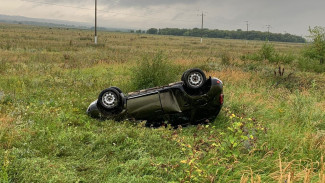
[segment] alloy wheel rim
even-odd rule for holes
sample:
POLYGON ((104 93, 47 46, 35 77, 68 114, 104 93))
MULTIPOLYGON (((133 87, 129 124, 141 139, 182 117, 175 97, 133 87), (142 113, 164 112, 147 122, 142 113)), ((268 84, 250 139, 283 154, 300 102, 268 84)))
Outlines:
POLYGON ((203 79, 202 74, 201 74, 197 72, 193 72, 195 73, 191 73, 188 78, 188 81, 191 86, 197 87, 201 85, 203 81, 203 79))
POLYGON ((116 94, 110 91, 108 92, 107 92, 103 95, 102 100, 103 105, 108 108, 112 108, 116 106, 117 104, 117 98, 116 94))

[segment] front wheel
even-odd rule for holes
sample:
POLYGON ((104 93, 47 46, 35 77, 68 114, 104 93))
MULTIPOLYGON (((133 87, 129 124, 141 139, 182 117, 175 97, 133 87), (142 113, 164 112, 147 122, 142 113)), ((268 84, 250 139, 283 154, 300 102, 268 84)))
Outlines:
POLYGON ((112 87, 104 90, 100 93, 98 97, 97 104, 98 108, 103 112, 110 114, 115 114, 121 111, 123 104, 122 98, 120 93, 116 88, 112 87))
POLYGON ((198 69, 190 69, 183 74, 182 79, 182 80, 184 84, 187 88, 197 90, 195 89, 200 89, 206 82, 206 76, 202 70, 198 69))

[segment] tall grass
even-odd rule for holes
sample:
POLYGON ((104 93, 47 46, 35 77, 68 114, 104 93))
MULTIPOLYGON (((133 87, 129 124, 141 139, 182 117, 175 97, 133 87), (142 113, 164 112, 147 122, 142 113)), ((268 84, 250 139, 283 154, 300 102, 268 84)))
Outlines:
MULTIPOLYGON (((302 69, 295 61, 284 63, 285 71, 283 76, 274 75, 275 62, 242 60, 240 56, 254 53, 258 54, 264 42, 249 41, 247 45, 241 40, 206 39, 202 46, 196 38, 159 36, 148 35, 144 38, 136 34, 100 32, 100 47, 93 46, 89 38, 92 33, 84 30, 73 30, 18 25, 0 24, 0 95, 0 182, 240 182, 324 182, 324 163, 322 156, 325 151, 325 112, 325 76, 310 69, 302 69), (180 80, 180 76, 187 68, 203 66, 207 75, 220 78, 224 83, 225 105, 216 120, 208 124, 174 129, 170 127, 153 129, 144 127, 144 123, 130 120, 121 122, 109 121, 98 121, 89 117, 84 113, 87 107, 97 96, 101 90, 110 86, 118 86, 125 92, 161 85, 180 80)), ((289 55, 295 53, 294 58, 300 58, 299 52, 304 48, 302 44, 273 43, 274 49, 282 54, 289 55)))
POLYGON ((133 72, 131 77, 131 81, 134 86, 135 89, 142 89, 149 88, 157 86, 165 85, 169 83, 177 81, 175 79, 179 75, 179 71, 181 71, 180 66, 176 65, 170 61, 168 59, 163 53, 164 52, 160 51, 159 52, 153 55, 148 55, 148 54, 142 57, 142 59, 137 61, 136 65, 138 66, 134 67, 133 72))
POLYGON ((241 56, 241 59, 244 60, 248 60, 261 61, 266 60, 270 62, 270 63, 283 64, 288 64, 292 63, 295 59, 295 57, 293 54, 289 53, 283 54, 285 53, 280 53, 277 51, 276 50, 274 44, 267 42, 265 42, 258 51, 259 52, 247 54, 241 56))
POLYGON ((319 60, 312 59, 307 57, 302 57, 300 58, 299 58, 298 62, 298 66, 301 70, 306 71, 310 71, 320 73, 324 73, 325 71, 325 64, 319 64, 319 60))

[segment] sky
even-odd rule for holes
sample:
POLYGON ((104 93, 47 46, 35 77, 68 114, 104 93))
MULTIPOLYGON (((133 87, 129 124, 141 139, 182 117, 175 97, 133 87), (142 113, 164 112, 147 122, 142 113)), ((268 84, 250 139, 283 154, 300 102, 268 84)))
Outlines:
MULTIPOLYGON (((248 21, 248 26, 249 30, 267 31, 268 30, 266 25, 270 25, 270 32, 281 33, 289 33, 301 36, 309 35, 308 31, 308 27, 321 26, 325 27, 325 1, 323 0, 223 0, 97 0, 98 18, 98 26, 114 28, 148 29, 153 27, 156 28, 201 28, 202 12, 204 15, 204 28, 226 30, 235 30, 239 29, 246 30, 247 26, 245 21, 248 21)), ((91 26, 94 22, 94 8, 95 0, 0 0, 0 14, 31 17, 32 18, 55 19, 71 21, 84 22, 91 26)))

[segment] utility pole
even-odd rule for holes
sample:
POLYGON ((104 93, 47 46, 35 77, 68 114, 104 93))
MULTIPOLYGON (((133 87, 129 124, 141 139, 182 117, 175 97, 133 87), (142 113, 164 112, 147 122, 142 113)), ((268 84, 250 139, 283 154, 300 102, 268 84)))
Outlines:
POLYGON ((266 25, 266 26, 268 30, 267 39, 269 42, 269 31, 271 27, 271 25, 266 25))
POLYGON ((97 0, 95 0, 95 44, 97 44, 97 0))
POLYGON ((246 45, 247 47, 248 39, 248 29, 249 31, 248 26, 249 26, 248 21, 244 21, 246 22, 247 29, 246 34, 246 45))
POLYGON ((201 44, 203 41, 203 28, 204 18, 203 17, 206 16, 203 12, 203 10, 201 15, 197 15, 200 16, 202 16, 202 21, 201 28, 201 44))

